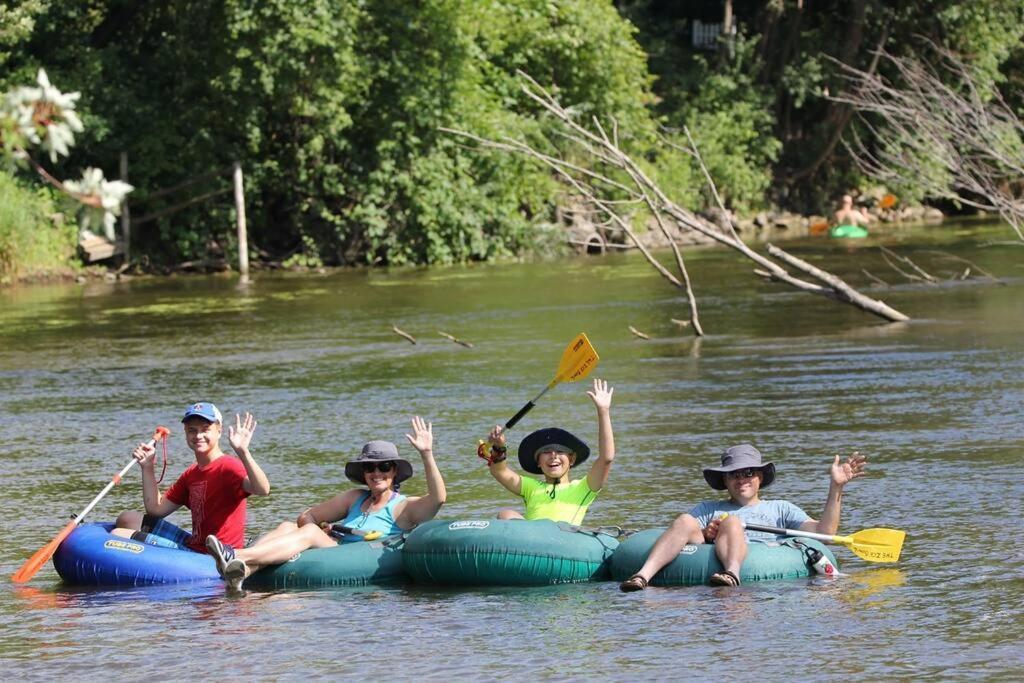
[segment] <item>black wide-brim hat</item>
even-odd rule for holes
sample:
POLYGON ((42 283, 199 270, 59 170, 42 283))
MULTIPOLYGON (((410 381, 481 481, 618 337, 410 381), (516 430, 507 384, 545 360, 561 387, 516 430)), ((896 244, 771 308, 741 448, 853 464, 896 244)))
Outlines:
POLYGON ((554 427, 550 427, 536 431, 524 437, 519 446, 518 457, 522 469, 533 474, 543 474, 536 457, 538 451, 545 446, 554 444, 566 447, 575 454, 575 461, 570 467, 578 466, 589 457, 590 450, 586 443, 566 430, 554 427))
POLYGON ((413 468, 410 462, 400 456, 397 447, 392 442, 376 440, 366 443, 358 457, 346 463, 345 472, 347 478, 357 484, 366 485, 365 475, 362 469, 362 463, 372 462, 377 463, 389 461, 395 462, 397 469, 394 481, 396 485, 410 478, 413 474, 413 468))
POLYGON ((762 455, 756 448, 749 444, 743 444, 728 448, 721 457, 722 467, 703 469, 704 480, 715 490, 726 490, 725 474, 732 471, 750 468, 760 470, 763 478, 759 488, 767 488, 775 479, 775 467, 772 462, 762 463, 762 455))

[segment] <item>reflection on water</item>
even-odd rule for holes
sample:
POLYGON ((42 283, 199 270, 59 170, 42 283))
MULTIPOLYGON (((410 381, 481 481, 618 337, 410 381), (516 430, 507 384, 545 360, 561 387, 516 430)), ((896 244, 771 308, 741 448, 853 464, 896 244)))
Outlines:
MULTIPOLYGON (((596 373, 616 387, 613 414, 618 454, 608 486, 591 508, 587 523, 635 529, 659 527, 710 494, 699 472, 726 446, 749 439, 777 463, 778 477, 770 492, 820 514, 832 453, 859 450, 870 457, 869 476, 850 485, 844 497, 842 533, 881 525, 909 532, 898 566, 870 565, 837 547, 844 577, 743 585, 738 589, 692 587, 621 594, 613 582, 540 588, 446 590, 411 585, 228 595, 219 584, 110 591, 63 588, 49 565, 27 586, 0 585, 0 665, 28 678, 354 677, 575 678, 740 678, 755 670, 764 679, 1012 677, 1024 668, 1024 573, 1020 559, 1024 382, 1024 274, 1014 250, 978 247, 991 236, 981 228, 955 236, 892 233, 889 246, 923 260, 934 243, 1005 278, 1007 284, 902 285, 870 291, 914 320, 887 326, 860 312, 755 280, 731 253, 694 251, 689 264, 708 337, 697 340, 670 320, 686 316, 686 304, 633 254, 549 264, 334 273, 308 276, 262 274, 243 290, 230 278, 189 278, 0 291, 0 513, 5 521, 0 573, 10 574, 92 498, 156 424, 175 424, 182 405, 200 398, 216 401, 225 413, 251 409, 260 421, 253 451, 274 485, 271 497, 250 501, 250 533, 258 533, 348 486, 341 467, 370 438, 387 438, 401 445, 412 413, 433 420, 438 462, 450 485, 446 518, 475 518, 514 503, 482 468, 472 445, 491 425, 505 420, 550 379, 566 341, 584 329, 603 357, 596 373), (471 350, 438 337, 439 329, 476 344, 471 350), (415 347, 393 334, 393 324, 419 337, 415 347), (628 333, 629 324, 653 335, 645 342, 628 333)), ((594 443, 597 427, 583 385, 563 385, 547 394, 512 437, 542 426, 563 425, 594 443)), ((819 240, 788 247, 860 287, 883 266, 870 243, 845 252, 819 240)), ((142 503, 137 470, 89 516, 95 522, 142 503)), ((175 431, 168 476, 176 476, 192 458, 175 431)), ((413 496, 424 491, 421 475, 402 487, 413 496)))

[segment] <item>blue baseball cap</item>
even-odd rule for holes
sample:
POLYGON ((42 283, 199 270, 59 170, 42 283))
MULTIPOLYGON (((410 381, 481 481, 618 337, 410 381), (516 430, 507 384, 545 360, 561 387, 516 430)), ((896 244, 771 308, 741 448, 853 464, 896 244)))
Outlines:
POLYGON ((222 423, 222 414, 214 404, 207 402, 199 402, 188 406, 182 420, 183 423, 191 417, 199 417, 209 422, 213 422, 222 423))

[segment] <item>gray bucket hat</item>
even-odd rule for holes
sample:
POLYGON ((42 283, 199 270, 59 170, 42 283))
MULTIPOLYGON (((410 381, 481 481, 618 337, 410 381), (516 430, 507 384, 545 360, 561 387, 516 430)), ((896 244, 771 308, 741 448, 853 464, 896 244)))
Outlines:
POLYGON ((726 490, 725 474, 733 471, 750 468, 761 470, 762 478, 760 488, 767 488, 775 479, 775 467, 772 462, 762 463, 762 455, 756 448, 749 444, 741 444, 727 449, 721 457, 722 467, 704 468, 703 474, 706 481, 714 490, 726 490))
POLYGON ((400 456, 397 447, 391 442, 380 440, 369 441, 364 445, 358 457, 346 463, 345 468, 345 473, 348 479, 358 484, 366 485, 365 476, 362 470, 362 464, 370 462, 377 463, 390 461, 395 462, 397 469, 394 481, 395 486, 413 476, 413 468, 410 462, 400 456))

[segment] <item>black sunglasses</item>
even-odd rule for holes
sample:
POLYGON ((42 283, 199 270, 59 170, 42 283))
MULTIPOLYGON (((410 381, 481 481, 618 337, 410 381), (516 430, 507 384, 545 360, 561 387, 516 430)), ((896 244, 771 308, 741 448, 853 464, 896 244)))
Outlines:
POLYGON ((374 471, 378 471, 382 473, 387 473, 391 471, 395 468, 395 463, 391 461, 386 461, 378 463, 369 462, 361 464, 363 474, 364 473, 369 473, 374 471))
POLYGON ((726 476, 730 478, 751 478, 761 473, 761 469, 747 468, 746 469, 736 470, 726 473, 726 476))

